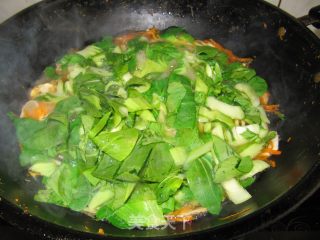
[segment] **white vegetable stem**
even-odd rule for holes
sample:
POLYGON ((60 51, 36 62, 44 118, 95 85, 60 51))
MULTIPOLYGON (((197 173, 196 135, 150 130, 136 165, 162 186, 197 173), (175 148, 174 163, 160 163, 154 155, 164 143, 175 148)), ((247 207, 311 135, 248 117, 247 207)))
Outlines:
POLYGON ((246 201, 252 197, 248 191, 240 185, 240 183, 234 178, 227 181, 221 183, 221 184, 225 191, 230 201, 231 201, 235 204, 240 204, 246 201))
POLYGON ((207 100, 206 104, 210 109, 219 111, 224 114, 234 119, 243 119, 245 115, 244 114, 243 110, 240 108, 242 107, 230 105, 221 101, 220 101, 214 97, 211 96, 207 98, 207 100))
POLYGON ((243 83, 239 83, 235 85, 235 88, 249 97, 250 100, 253 105, 254 106, 256 107, 260 105, 260 101, 258 96, 255 92, 248 84, 243 83))

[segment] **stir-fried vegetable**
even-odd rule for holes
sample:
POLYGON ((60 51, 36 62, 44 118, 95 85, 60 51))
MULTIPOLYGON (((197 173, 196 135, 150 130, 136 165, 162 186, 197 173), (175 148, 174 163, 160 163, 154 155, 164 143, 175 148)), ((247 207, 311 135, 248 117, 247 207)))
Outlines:
POLYGON ((160 33, 153 28, 143 32, 130 33, 113 39, 108 37, 79 51, 65 55, 53 66, 46 68, 45 73, 51 81, 34 87, 31 92, 30 100, 23 106, 20 118, 11 114, 21 148, 20 161, 22 166, 28 167, 33 176, 43 176, 43 187, 34 198, 39 201, 58 205, 89 214, 101 220, 106 220, 119 228, 150 227, 166 224, 166 219, 170 221, 190 221, 207 211, 212 214, 219 214, 223 199, 228 199, 237 205, 252 197, 245 188, 254 182, 256 174, 266 169, 273 163, 268 157, 282 153, 278 150, 278 134, 268 129, 269 120, 266 112, 279 112, 279 105, 268 105, 267 83, 247 66, 251 59, 238 57, 213 40, 196 40, 182 28, 172 27, 160 33))

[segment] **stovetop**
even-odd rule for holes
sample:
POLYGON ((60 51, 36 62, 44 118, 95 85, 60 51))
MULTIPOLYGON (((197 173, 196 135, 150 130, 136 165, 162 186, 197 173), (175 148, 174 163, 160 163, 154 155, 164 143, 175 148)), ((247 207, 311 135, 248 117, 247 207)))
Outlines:
MULTIPOLYGON (((240 240, 257 240, 255 239, 264 240, 275 240, 300 239, 307 240, 320 239, 320 188, 316 193, 299 207, 287 216, 268 227, 257 232, 248 235, 244 237, 240 238, 240 240)), ((11 226, 1 219, 0 220, 0 240, 15 240, 17 239, 30 240, 38 239, 38 238, 23 231, 11 226)))

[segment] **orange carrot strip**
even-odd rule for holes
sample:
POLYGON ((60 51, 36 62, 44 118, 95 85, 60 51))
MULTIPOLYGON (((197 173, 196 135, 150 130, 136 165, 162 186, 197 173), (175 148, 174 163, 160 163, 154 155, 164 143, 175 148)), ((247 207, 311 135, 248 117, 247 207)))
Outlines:
POLYGON ((169 220, 175 222, 182 222, 191 221, 195 219, 193 215, 184 215, 187 213, 195 209, 196 207, 196 206, 189 204, 188 204, 177 210, 167 214, 166 217, 169 220))
POLYGON ((260 154, 258 155, 253 159, 264 160, 265 160, 269 158, 269 156, 267 155, 260 154))
POLYGON ((269 164, 272 168, 275 168, 276 166, 276 162, 274 160, 266 159, 264 160, 262 160, 269 164))
POLYGON ((273 105, 263 105, 264 110, 268 112, 278 112, 279 110, 279 105, 277 104, 273 105))
POLYGON ((26 118, 31 118, 37 120, 41 120, 47 116, 47 115, 53 111, 55 104, 50 102, 38 102, 34 100, 31 100, 26 103, 22 109, 21 117, 26 118))
POLYGON ((281 151, 280 150, 276 150, 268 148, 267 148, 262 151, 268 153, 269 153, 273 155, 280 155, 281 153, 281 151))
POLYGON ((270 95, 270 93, 269 92, 265 92, 260 98, 260 101, 261 105, 267 105, 269 101, 270 95))
POLYGON ((145 31, 132 32, 130 33, 119 36, 114 39, 114 43, 119 46, 122 46, 127 44, 127 42, 139 36, 143 36, 150 40, 155 40, 159 38, 159 30, 153 27, 145 31))
POLYGON ((172 222, 188 222, 194 220, 194 217, 192 215, 184 216, 172 216, 168 215, 167 217, 166 215, 167 220, 171 221, 172 222))

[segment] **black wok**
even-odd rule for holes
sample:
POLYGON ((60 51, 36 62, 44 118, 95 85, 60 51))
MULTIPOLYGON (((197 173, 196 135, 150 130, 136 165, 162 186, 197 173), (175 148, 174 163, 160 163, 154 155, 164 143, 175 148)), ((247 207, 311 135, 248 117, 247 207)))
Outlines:
POLYGON ((238 0, 150 1, 144 0, 128 1, 124 0, 86 1, 48 0, 31 7, 0 25, 0 109, 1 115, 0 132, 0 216, 10 223, 34 233, 52 237, 87 238, 97 238, 98 228, 103 228, 107 237, 187 237, 198 233, 201 237, 233 237, 251 231, 276 220, 295 208, 319 187, 320 182, 320 41, 308 29, 295 19, 278 9, 261 1, 238 0), (20 167, 18 161, 19 149, 13 126, 6 114, 11 111, 17 113, 27 98, 27 91, 41 74, 45 66, 51 64, 71 48, 80 48, 106 35, 115 35, 128 31, 145 29, 153 26, 162 29, 172 25, 181 26, 198 38, 213 38, 243 57, 255 57, 252 67, 269 82, 273 102, 278 103, 286 117, 284 121, 273 120, 272 127, 279 131, 281 138, 280 147, 283 154, 276 159, 278 164, 276 168, 262 174, 256 183, 249 190, 253 196, 251 200, 239 206, 226 203, 220 217, 209 215, 187 225, 175 225, 175 230, 169 227, 163 230, 120 230, 104 222, 98 222, 84 215, 51 205, 34 202, 33 196, 40 183, 25 176, 26 171, 20 167), (224 219, 220 218, 247 209, 241 217, 224 219))

